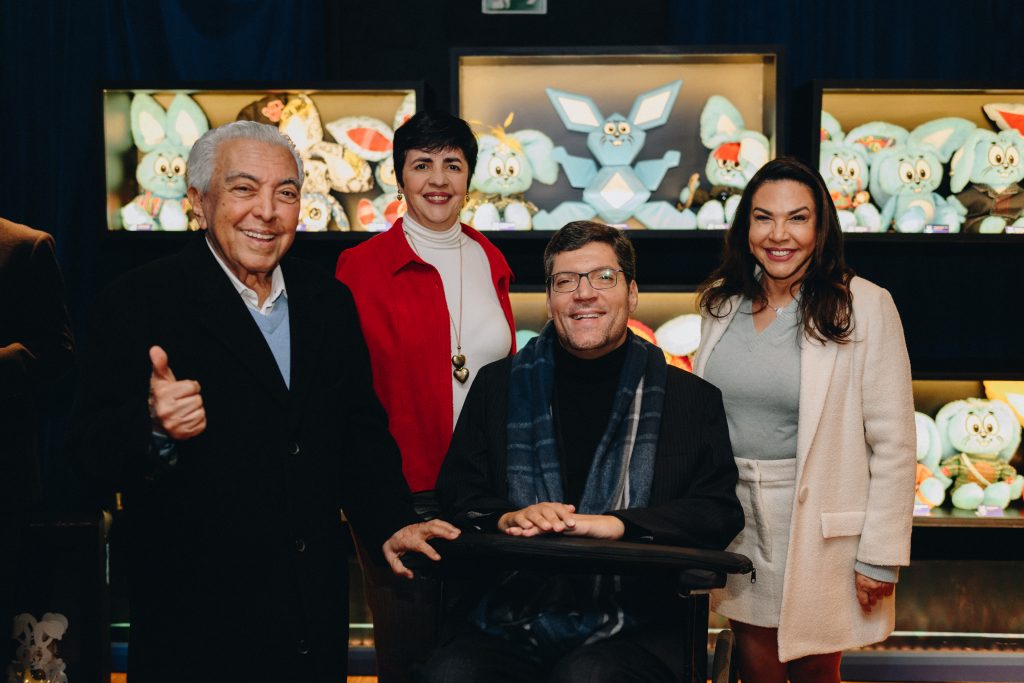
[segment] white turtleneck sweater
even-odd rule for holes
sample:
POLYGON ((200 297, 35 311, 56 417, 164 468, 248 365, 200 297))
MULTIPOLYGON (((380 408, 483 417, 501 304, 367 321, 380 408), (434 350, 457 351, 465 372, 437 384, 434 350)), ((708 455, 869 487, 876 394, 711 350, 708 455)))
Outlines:
POLYGON ((408 214, 403 217, 403 227, 407 241, 420 258, 434 267, 440 274, 450 318, 451 353, 455 356, 459 338, 462 352, 466 360, 465 366, 470 372, 468 380, 463 384, 452 377, 453 395, 453 426, 457 423, 463 404, 476 374, 484 365, 508 356, 512 341, 509 326, 493 285, 489 262, 483 248, 474 240, 466 236, 457 221, 449 230, 437 231, 420 226, 408 214), (461 332, 456 335, 460 322, 460 299, 461 303, 461 332), (460 268, 462 280, 460 292, 460 268))

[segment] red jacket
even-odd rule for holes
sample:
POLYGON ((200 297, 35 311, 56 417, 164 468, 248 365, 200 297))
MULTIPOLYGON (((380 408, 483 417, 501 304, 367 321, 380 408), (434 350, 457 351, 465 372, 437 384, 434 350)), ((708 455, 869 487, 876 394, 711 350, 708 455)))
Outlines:
MULTIPOLYGON (((336 277, 350 289, 355 299, 361 325, 370 353, 375 390, 389 418, 389 428, 401 451, 403 472, 412 491, 432 490, 449 445, 453 429, 451 348, 448 311, 443 294, 442 280, 436 269, 419 258, 407 243, 400 218, 389 230, 341 253, 337 262, 336 277)), ((501 252, 479 232, 463 223, 462 232, 482 246, 490 264, 493 285, 508 322, 513 340, 509 355, 515 352, 515 330, 509 296, 511 271, 501 252)))

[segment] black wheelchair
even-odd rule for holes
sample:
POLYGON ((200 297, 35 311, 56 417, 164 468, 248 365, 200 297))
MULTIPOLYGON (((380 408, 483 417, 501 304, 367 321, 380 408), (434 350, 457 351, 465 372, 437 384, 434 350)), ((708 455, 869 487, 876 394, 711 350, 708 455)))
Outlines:
MULTIPOLYGON (((745 574, 753 572, 752 562, 744 556, 729 552, 640 543, 554 536, 542 536, 526 538, 503 535, 464 532, 455 542, 436 539, 430 542, 442 556, 441 563, 433 563, 422 557, 410 558, 414 569, 439 578, 454 578, 491 571, 523 570, 547 574, 611 574, 665 578, 672 579, 682 600, 681 620, 686 637, 680 646, 686 648, 690 666, 681 680, 693 683, 703 683, 709 679, 707 658, 709 601, 707 592, 711 589, 723 587, 729 574, 745 574)), ((710 676, 711 683, 736 683, 737 671, 733 659, 734 640, 732 632, 725 628, 716 638, 710 676)))

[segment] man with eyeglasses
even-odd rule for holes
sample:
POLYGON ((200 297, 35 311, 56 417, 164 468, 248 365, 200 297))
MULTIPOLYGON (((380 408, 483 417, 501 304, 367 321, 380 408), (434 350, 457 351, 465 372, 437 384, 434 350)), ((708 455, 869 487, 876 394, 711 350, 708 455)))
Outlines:
MULTIPOLYGON (((544 253, 548 315, 552 322, 515 356, 483 367, 468 396, 436 487, 445 515, 463 529, 525 537, 550 534, 660 543, 723 550, 744 525, 735 490, 737 478, 720 392, 700 378, 666 365, 663 351, 629 332, 626 324, 638 301, 635 251, 618 229, 582 220, 567 225, 553 235, 544 253)), ((687 667, 674 587, 652 579, 604 576, 542 577, 521 572, 482 580, 448 613, 447 639, 425 668, 425 681, 679 681, 687 667)))

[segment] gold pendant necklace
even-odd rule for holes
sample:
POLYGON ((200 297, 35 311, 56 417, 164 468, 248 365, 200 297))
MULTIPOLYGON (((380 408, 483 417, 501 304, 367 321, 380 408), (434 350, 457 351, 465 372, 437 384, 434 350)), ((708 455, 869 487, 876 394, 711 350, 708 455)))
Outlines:
MULTIPOLYGON (((470 371, 466 366, 466 358, 461 349, 461 341, 463 290, 463 236, 460 229, 459 237, 459 314, 457 326, 449 309, 448 312, 449 318, 456 341, 456 352, 451 357, 451 363, 453 367, 453 376, 460 384, 464 384, 470 376, 470 371)), ((410 245, 415 253, 422 260, 411 234, 407 231, 403 231, 410 245)))

